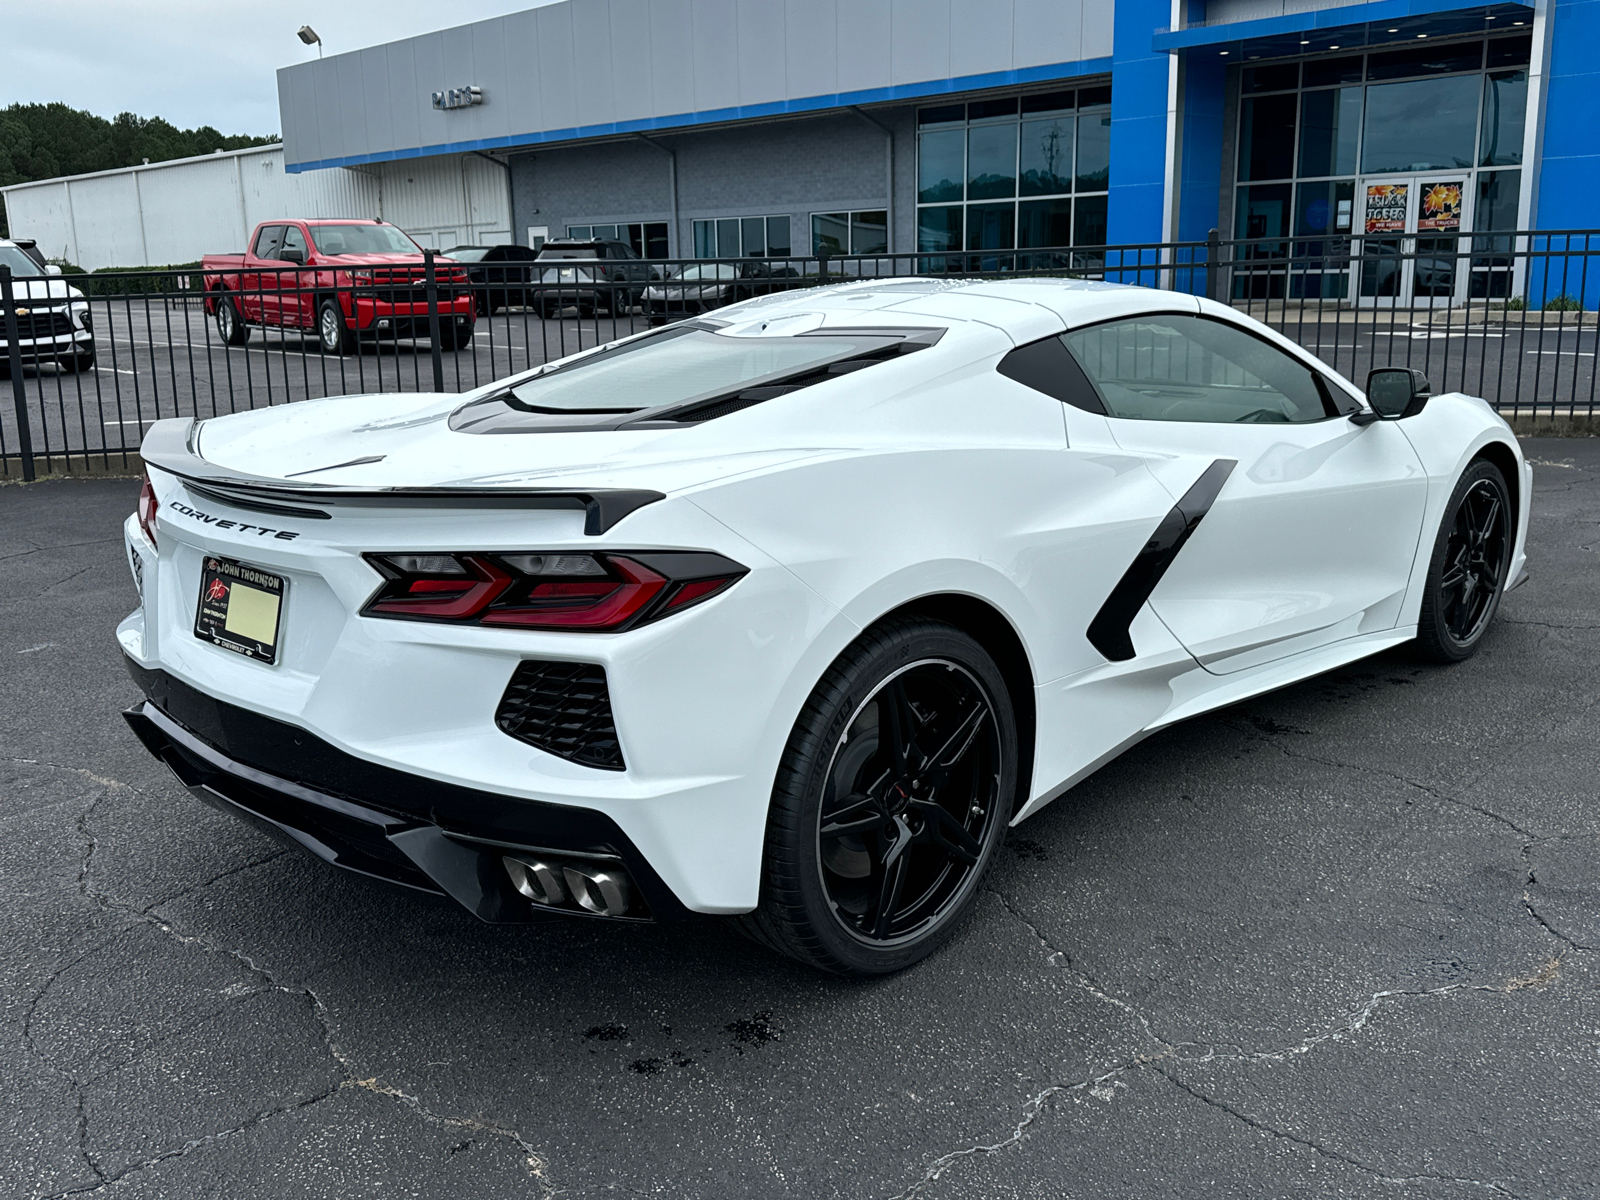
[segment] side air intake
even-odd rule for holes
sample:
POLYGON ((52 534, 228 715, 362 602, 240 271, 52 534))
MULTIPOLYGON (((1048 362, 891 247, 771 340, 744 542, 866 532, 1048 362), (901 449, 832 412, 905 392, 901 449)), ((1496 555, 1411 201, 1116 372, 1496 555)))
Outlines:
POLYGON ((604 668, 596 664, 551 661, 525 660, 517 667, 497 709, 495 723, 505 734, 550 753, 590 767, 621 771, 625 766, 615 727, 604 668))

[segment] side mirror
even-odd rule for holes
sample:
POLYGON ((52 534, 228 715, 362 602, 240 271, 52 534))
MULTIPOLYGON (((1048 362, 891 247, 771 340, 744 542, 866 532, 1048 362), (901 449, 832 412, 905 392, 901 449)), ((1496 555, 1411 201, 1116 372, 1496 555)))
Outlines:
POLYGON ((280 251, 280 256, 281 260, 299 264, 304 264, 304 254, 301 250, 289 248, 285 248, 280 251))
POLYGON ((1367 399, 1377 418, 1395 420, 1413 416, 1420 412, 1432 391, 1430 383, 1421 371, 1413 368, 1386 367, 1374 369, 1369 373, 1367 385, 1367 399))
POLYGON ((63 273, 61 266, 53 264, 47 264, 44 269, 46 274, 50 276, 61 276, 63 273))

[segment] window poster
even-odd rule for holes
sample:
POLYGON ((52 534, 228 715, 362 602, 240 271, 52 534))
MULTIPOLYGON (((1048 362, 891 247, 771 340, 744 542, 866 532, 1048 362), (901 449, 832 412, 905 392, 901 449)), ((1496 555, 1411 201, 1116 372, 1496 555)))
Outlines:
POLYGON ((1369 234, 1405 232, 1408 184, 1373 184, 1366 188, 1365 232, 1369 234))
POLYGON ((1418 222, 1418 231, 1457 231, 1461 225, 1461 215, 1463 183, 1458 181, 1423 184, 1421 211, 1418 222))

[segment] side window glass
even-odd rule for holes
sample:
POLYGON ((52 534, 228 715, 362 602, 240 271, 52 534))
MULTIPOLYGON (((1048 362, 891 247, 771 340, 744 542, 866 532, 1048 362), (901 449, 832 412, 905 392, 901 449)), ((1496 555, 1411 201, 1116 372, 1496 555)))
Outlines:
POLYGON ((284 251, 294 250, 299 252, 302 263, 306 258, 306 243, 304 235, 297 226, 285 227, 283 240, 276 254, 281 257, 284 251))
POLYGON ((264 259, 276 259, 283 232, 283 226, 264 226, 258 233, 254 250, 256 257, 264 259))
POLYGON ((1326 387, 1310 368, 1266 341, 1228 323, 1194 316, 1161 314, 1106 323, 1068 332, 1062 339, 1097 388, 1109 416, 1131 419, 1216 423, 1304 423, 1338 414, 1326 387))

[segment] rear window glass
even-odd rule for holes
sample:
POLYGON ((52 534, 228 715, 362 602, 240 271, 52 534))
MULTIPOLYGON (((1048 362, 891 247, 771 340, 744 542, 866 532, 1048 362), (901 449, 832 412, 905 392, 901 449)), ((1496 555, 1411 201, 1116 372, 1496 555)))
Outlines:
POLYGON ((880 351, 892 355, 905 340, 899 335, 874 332, 780 337, 731 336, 700 326, 675 326, 605 349, 571 363, 546 369, 502 391, 458 409, 449 424, 463 432, 523 432, 548 427, 552 421, 577 418, 583 424, 611 424, 615 417, 649 416, 719 397, 744 394, 755 400, 790 389, 782 384, 818 372, 825 374, 857 365, 843 361, 880 351))
POLYGON ((705 330, 671 330, 622 345, 567 366, 541 374, 510 389, 510 403, 532 411, 591 412, 638 411, 671 406, 745 386, 768 377, 793 373, 859 352, 884 339, 815 336, 766 338, 732 337, 705 330))
POLYGON ((588 244, 553 246, 547 244, 539 251, 538 258, 542 260, 592 260, 603 256, 603 246, 593 243, 588 244))

